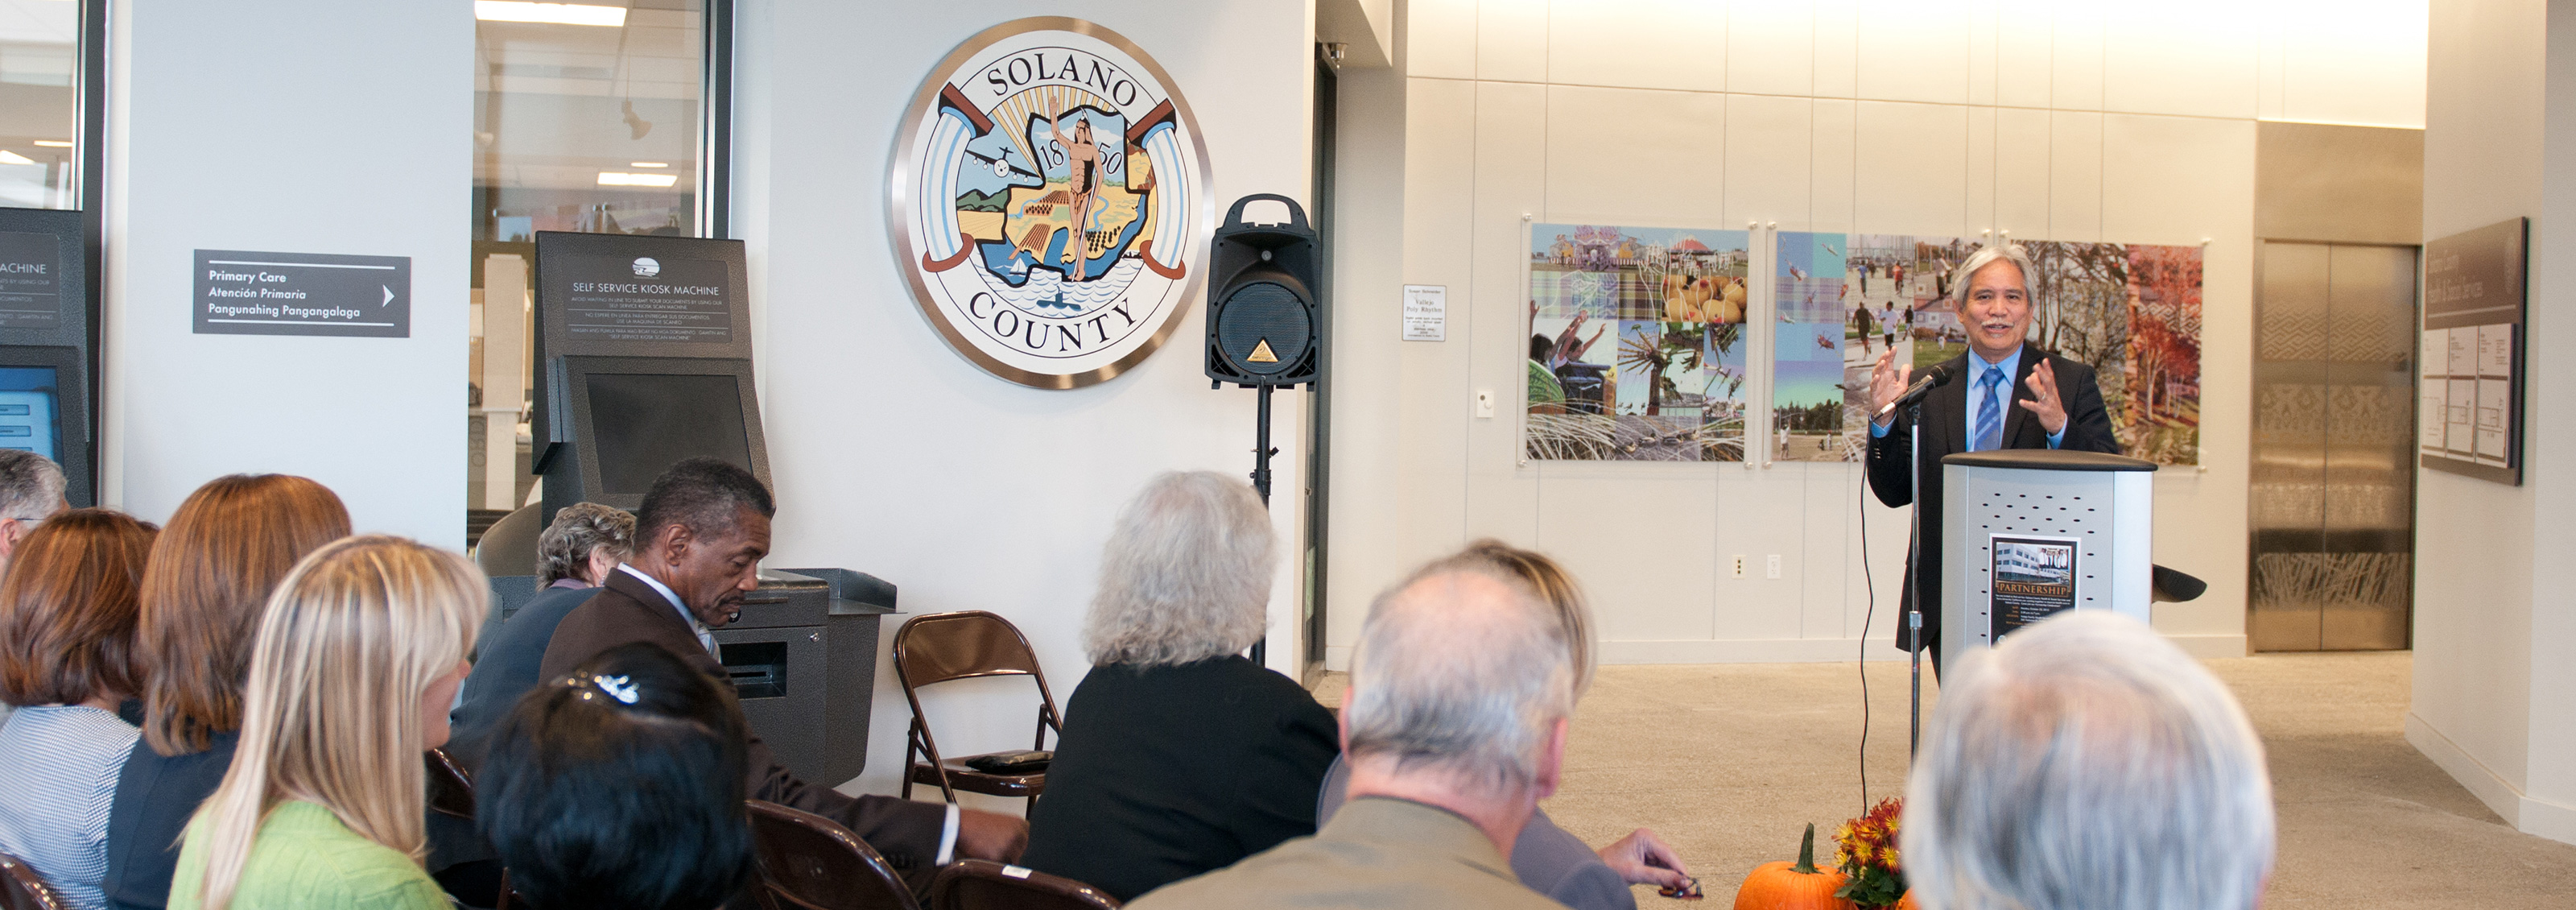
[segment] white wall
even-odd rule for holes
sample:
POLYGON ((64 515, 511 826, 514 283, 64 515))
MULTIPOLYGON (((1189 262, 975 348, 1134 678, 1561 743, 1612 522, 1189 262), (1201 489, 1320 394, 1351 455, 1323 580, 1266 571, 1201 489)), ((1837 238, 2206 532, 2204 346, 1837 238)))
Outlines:
MULTIPOLYGON (((1996 228, 2020 238, 2185 244, 2206 240, 2201 469, 2169 468, 2158 476, 2156 559, 2212 581, 2202 601, 2158 607, 2156 625, 2202 655, 2243 654, 2254 123, 2257 118, 2421 126, 2424 4, 2063 3, 2023 0, 1954 3, 1415 0, 1399 7, 1398 73, 1343 81, 1343 221, 1401 213, 1401 244, 1338 243, 1330 645, 1348 646, 1372 594, 1420 560, 1481 535, 1548 549, 1583 577, 1598 601, 1606 661, 1846 660, 1858 648, 1866 607, 1857 465, 1518 463, 1515 421, 1471 417, 1475 389, 1516 403, 1523 380, 1522 220, 1740 229, 1754 221, 1781 229, 1965 235, 1996 228), (1449 341, 1395 342, 1398 284, 1449 287, 1449 341), (1720 563, 1737 553, 1751 558, 1749 578, 1727 578, 1720 563), (1762 577, 1768 554, 1785 558, 1783 579, 1762 577), (1400 163, 1383 142, 1402 136, 1400 163)), ((1868 546, 1883 603, 1870 637, 1888 637, 1904 543, 1903 513, 1868 506, 1868 546)))
POLYGON ((2566 417, 2576 409, 2553 382, 2576 332, 2567 301, 2576 279, 2576 236, 2557 226, 2576 222, 2576 168, 2562 148, 2576 141, 2576 4, 2535 0, 2444 0, 2433 9, 2425 159, 2424 237, 2438 238, 2518 216, 2532 218, 2526 344, 2524 484, 2515 488, 2419 469, 2414 693, 2407 724, 2408 739, 2508 821, 2529 832, 2576 842, 2576 672, 2566 655, 2576 644, 2576 617, 2553 553, 2538 542, 2568 540, 2576 528, 2576 484, 2567 473, 2576 451, 2566 417))
MULTIPOLYGON (((1154 472, 1202 468, 1239 476, 1251 470, 1254 392, 1210 389, 1199 365, 1204 313, 1193 305, 1166 347, 1135 370, 1103 384, 1072 391, 1034 390, 991 377, 954 353, 924 321, 896 269, 884 224, 887 157, 909 96, 944 54, 977 31, 1022 16, 1066 14, 1122 32, 1162 64, 1193 108, 1208 145, 1217 200, 1270 191, 1303 199, 1309 186, 1311 9, 1307 4, 1229 0, 1179 6, 1142 0, 915 5, 899 9, 831 0, 774 0, 741 4, 737 82, 736 232, 748 243, 766 432, 781 509, 773 566, 846 566, 897 582, 904 614, 981 608, 1005 615, 1032 639, 1061 703, 1088 669, 1078 639, 1101 548, 1116 511, 1154 472)), ((932 690, 928 707, 945 750, 1025 748, 1036 701, 1024 680, 976 680, 932 690)), ((1297 596, 1292 554, 1300 537, 1303 391, 1276 396, 1274 508, 1283 562, 1273 597, 1272 664, 1287 667, 1297 651, 1290 615, 1297 596)), ((868 769, 856 787, 883 793, 896 787, 908 712, 888 667, 881 668, 868 769)), ((901 616, 885 622, 888 643, 901 616)))
POLYGON ((235 471, 310 475, 344 498, 359 530, 403 534, 449 548, 463 545, 463 394, 468 304, 466 192, 470 184, 473 27, 470 6, 461 2, 372 4, 274 0, 254 4, 119 0, 112 17, 107 176, 102 501, 158 522, 203 481, 235 471), (409 339, 192 335, 193 249, 411 256, 413 293, 409 339))

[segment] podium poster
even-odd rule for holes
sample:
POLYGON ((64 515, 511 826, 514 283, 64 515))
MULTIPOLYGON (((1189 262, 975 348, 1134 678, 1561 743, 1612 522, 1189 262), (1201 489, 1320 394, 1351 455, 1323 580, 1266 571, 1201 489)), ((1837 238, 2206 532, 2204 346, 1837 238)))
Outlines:
POLYGON ((2074 538, 1990 535, 1991 573, 1990 595, 1991 641, 1999 644, 2008 633, 2073 608, 2077 602, 2079 541, 2074 538))

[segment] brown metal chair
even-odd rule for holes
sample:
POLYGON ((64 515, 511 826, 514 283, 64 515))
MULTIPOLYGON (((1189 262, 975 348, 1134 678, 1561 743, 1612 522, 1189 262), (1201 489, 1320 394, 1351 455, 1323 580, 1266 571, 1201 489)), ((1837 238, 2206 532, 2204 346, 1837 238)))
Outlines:
POLYGON ((5 853, 0 853, 0 910, 67 910, 71 906, 52 889, 35 869, 17 858, 5 853))
POLYGON ((930 889, 928 910, 1116 910, 1122 904, 1111 895, 1079 881, 981 859, 961 859, 940 871, 930 889))
POLYGON ((927 724, 916 690, 938 683, 977 677, 1024 675, 1034 678, 1041 697, 1033 750, 1044 750, 1049 728, 1062 738, 1061 719, 1042 671, 1025 637, 1008 620, 987 611, 959 611, 920 615, 906 622, 898 631, 892 648, 896 672, 912 711, 905 761, 908 769, 901 794, 908 799, 914 783, 937 784, 950 804, 956 802, 956 789, 1004 797, 1027 797, 1032 803, 1044 791, 1045 773, 1001 774, 974 770, 968 763, 993 753, 944 759, 927 724))
POLYGON ((848 829, 828 818, 766 801, 747 800, 761 879, 755 893, 763 910, 921 910, 906 883, 878 853, 848 829))
POLYGON ((430 748, 425 754, 429 808, 437 813, 469 821, 475 818, 474 794, 468 773, 442 748, 430 748))

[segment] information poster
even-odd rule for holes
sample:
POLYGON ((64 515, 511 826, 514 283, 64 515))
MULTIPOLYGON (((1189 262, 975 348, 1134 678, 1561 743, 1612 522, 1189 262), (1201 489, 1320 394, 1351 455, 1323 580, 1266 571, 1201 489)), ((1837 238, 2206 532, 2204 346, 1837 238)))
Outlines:
POLYGON ((2077 602, 2078 539, 2066 538, 1990 535, 1991 570, 1990 601, 1991 641, 1999 644, 2007 634, 2074 607, 2077 602))
POLYGON ((564 308, 564 332, 575 338, 625 342, 732 343, 734 336, 728 262, 704 259, 601 256, 567 256, 562 265, 569 280, 564 308))
POLYGON ((2424 256, 2425 294, 2420 356, 2419 458, 2423 467, 2513 485, 2521 483, 2522 327, 2525 312, 2526 230, 2524 219, 2515 219, 2427 243, 2424 256))

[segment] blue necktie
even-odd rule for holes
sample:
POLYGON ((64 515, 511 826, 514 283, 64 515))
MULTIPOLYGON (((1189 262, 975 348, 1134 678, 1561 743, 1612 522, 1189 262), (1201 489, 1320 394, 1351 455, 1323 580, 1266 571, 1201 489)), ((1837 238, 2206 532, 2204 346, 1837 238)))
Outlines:
POLYGON ((1972 451, 1984 451, 2000 448, 2003 404, 2001 392, 2004 378, 2000 365, 1990 365, 1978 379, 1984 400, 1976 419, 1972 451))

